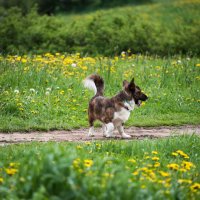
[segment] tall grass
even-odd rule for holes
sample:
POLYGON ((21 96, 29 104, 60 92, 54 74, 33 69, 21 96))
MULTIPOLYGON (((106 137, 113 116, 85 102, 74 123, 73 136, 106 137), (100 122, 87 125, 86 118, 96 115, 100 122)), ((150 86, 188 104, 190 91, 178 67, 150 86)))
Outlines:
POLYGON ((200 140, 198 136, 188 136, 176 137, 168 139, 136 141, 127 142, 125 141, 116 141, 75 143, 48 143, 44 144, 38 143, 11 145, 0 148, 1 152, 0 159, 0 195, 1 199, 109 199, 193 199, 198 199, 200 192, 200 178, 199 174, 200 166, 199 157, 200 151, 200 140))
POLYGON ((0 68, 1 72, 0 79, 0 86, 1 91, 0 96, 1 100, 0 109, 0 131, 12 131, 17 130, 22 131, 60 129, 69 129, 83 126, 87 126, 87 110, 88 102, 93 95, 90 91, 84 89, 81 81, 91 73, 99 73, 105 80, 105 95, 111 97, 121 90, 123 79, 131 80, 134 76, 137 83, 149 97, 148 102, 132 113, 127 125, 145 126, 166 125, 193 124, 199 124, 200 109, 199 105, 200 101, 199 81, 200 63, 199 58, 191 57, 173 57, 161 58, 157 56, 137 55, 125 53, 118 57, 111 58, 103 57, 83 57, 79 54, 71 55, 57 54, 55 55, 48 53, 44 55, 20 56, 14 56, 0 57, 0 68))

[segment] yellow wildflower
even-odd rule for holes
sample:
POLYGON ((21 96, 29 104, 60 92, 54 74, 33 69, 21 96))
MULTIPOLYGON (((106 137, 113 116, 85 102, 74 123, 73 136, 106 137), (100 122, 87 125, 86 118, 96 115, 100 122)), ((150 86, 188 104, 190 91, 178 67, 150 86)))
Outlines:
POLYGON ((195 65, 197 66, 195 67, 200 67, 200 63, 199 63, 195 65))
POLYGON ((181 164, 182 167, 184 167, 184 169, 189 170, 193 167, 195 167, 195 165, 191 162, 183 161, 181 164))
POLYGON ((193 182, 191 180, 187 179, 178 179, 178 183, 183 184, 181 183, 186 183, 191 184, 193 182))
POLYGON ((84 143, 87 145, 91 145, 91 142, 88 141, 84 143))
POLYGON ((78 149, 82 149, 83 147, 79 145, 77 145, 76 148, 78 149))
POLYGON ((156 151, 152 151, 152 155, 153 154, 157 155, 159 153, 156 151))
POLYGON ((142 186, 141 184, 141 188, 144 189, 146 188, 146 185, 143 184, 142 186))
POLYGON ((139 173, 140 172, 136 171, 132 173, 134 176, 138 175, 139 173))
POLYGON ((168 164, 167 167, 170 169, 174 170, 178 170, 179 169, 179 165, 175 163, 170 163, 172 164, 168 164))
POLYGON ((129 159, 128 162, 135 163, 136 163, 136 160, 134 159, 129 159))
POLYGON ((12 168, 9 168, 5 169, 5 170, 8 175, 13 175, 17 173, 19 171, 16 169, 12 168))
POLYGON ((112 178, 113 176, 113 174, 109 173, 105 172, 107 173, 103 173, 103 176, 108 178, 112 178))
POLYGON ((72 161, 74 162, 72 163, 74 168, 78 168, 80 164, 81 161, 80 158, 78 158, 72 161))
POLYGON ((194 183, 194 184, 190 186, 191 191, 194 192, 198 192, 196 191, 200 190, 200 184, 198 183, 194 183))
POLYGON ((0 184, 4 182, 4 180, 1 176, 0 179, 0 184))
POLYGON ((177 150, 176 153, 177 153, 186 159, 190 158, 189 157, 187 154, 180 150, 177 150))
POLYGON ((161 176, 165 177, 169 177, 171 175, 168 173, 163 171, 159 171, 159 172, 161 175, 161 176))
POLYGON ((160 163, 159 162, 155 162, 154 164, 154 168, 155 166, 156 168, 160 166, 160 163))
POLYGON ((12 162, 8 165, 12 168, 16 167, 20 164, 18 163, 16 163, 12 162))
POLYGON ((85 159, 87 160, 84 160, 84 166, 89 168, 90 167, 93 165, 93 161, 89 159, 85 159))
POLYGON ((158 161, 159 159, 159 157, 152 157, 153 162, 154 161, 158 161))
POLYGON ((62 95, 64 94, 64 90, 62 90, 58 93, 62 95))
POLYGON ((174 156, 178 156, 178 153, 174 152, 172 152, 173 157, 174 156))

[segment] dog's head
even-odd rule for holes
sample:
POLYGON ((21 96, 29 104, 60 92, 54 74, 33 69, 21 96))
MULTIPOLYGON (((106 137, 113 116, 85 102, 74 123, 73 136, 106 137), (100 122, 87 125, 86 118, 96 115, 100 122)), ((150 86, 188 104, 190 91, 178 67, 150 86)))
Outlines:
POLYGON ((133 99, 134 99, 136 105, 139 106, 141 105, 142 101, 146 101, 148 99, 147 95, 142 92, 139 86, 135 85, 134 81, 134 77, 129 84, 129 82, 128 81, 124 80, 123 83, 123 89, 128 96, 129 96, 133 99))

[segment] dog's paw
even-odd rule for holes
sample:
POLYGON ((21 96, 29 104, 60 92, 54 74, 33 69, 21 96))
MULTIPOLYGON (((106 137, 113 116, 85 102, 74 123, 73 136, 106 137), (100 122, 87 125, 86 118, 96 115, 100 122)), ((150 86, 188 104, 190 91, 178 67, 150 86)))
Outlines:
POLYGON ((123 134, 122 137, 123 138, 131 138, 131 136, 127 134, 123 134))
POLYGON ((106 138, 114 138, 116 136, 112 135, 105 135, 106 138))
POLYGON ((94 137, 94 133, 88 133, 88 137, 94 137))

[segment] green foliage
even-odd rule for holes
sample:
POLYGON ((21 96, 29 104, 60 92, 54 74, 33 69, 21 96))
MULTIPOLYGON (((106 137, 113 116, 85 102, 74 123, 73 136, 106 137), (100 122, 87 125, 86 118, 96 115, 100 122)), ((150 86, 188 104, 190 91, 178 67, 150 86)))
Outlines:
POLYGON ((139 6, 129 6, 121 8, 116 8, 108 10, 97 11, 92 13, 78 15, 78 14, 51 16, 39 16, 34 8, 28 15, 23 15, 20 9, 14 8, 8 10, 0 9, 0 17, 0 51, 3 53, 16 53, 33 52, 37 53, 48 52, 81 52, 85 54, 96 55, 115 55, 120 53, 124 50, 130 49, 135 53, 146 53, 162 55, 183 53, 186 54, 200 54, 200 40, 198 36, 200 35, 200 20, 199 15, 200 3, 194 0, 192 1, 185 0, 166 3, 161 3, 139 6))
POLYGON ((197 199, 200 192, 200 179, 199 175, 200 165, 199 159, 200 151, 200 141, 199 137, 192 135, 159 140, 130 141, 130 142, 119 141, 87 142, 78 144, 72 143, 38 143, 11 145, 0 147, 1 152, 0 159, 0 198, 3 199, 92 199, 174 199, 197 199), (174 164, 178 164, 178 169, 173 168, 174 164), (172 163, 172 167, 167 166, 172 163), (196 184, 196 189, 192 188, 196 184))
POLYGON ((81 11, 97 9, 101 8, 110 7, 121 6, 129 4, 140 4, 152 2, 152 0, 108 0, 110 1, 104 0, 0 0, 0 8, 1 6, 7 9, 13 7, 17 7, 21 9, 24 14, 30 12, 31 8, 36 5, 38 9, 37 9, 40 14, 51 14, 57 12, 62 12, 71 11, 69 12, 77 11, 81 11))

